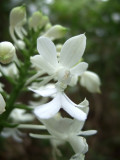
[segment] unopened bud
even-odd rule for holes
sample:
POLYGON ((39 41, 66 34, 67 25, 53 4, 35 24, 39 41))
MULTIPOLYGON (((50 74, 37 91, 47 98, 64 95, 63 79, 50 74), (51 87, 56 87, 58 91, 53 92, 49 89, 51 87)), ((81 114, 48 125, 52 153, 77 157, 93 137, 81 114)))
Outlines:
POLYGON ((41 12, 39 11, 35 12, 33 14, 29 19, 29 25, 30 29, 34 29, 32 30, 36 31, 41 28, 45 26, 49 21, 48 17, 47 16, 43 16, 41 12))
POLYGON ((12 43, 5 41, 6 42, 1 42, 0 45, 0 62, 4 64, 10 63, 12 61, 15 54, 15 48, 12 43))
POLYGON ((57 52, 61 52, 62 46, 64 45, 60 44, 57 44, 56 46, 56 50, 57 52))
POLYGON ((24 41, 20 40, 17 40, 16 45, 16 47, 23 50, 24 48, 25 50, 25 45, 24 41))
POLYGON ((85 71, 82 75, 80 80, 80 84, 84 87, 90 92, 95 93, 100 93, 100 86, 101 82, 100 84, 100 79, 98 75, 96 73, 88 71, 85 71))
POLYGON ((49 21, 49 20, 48 16, 43 16, 41 22, 41 27, 45 26, 49 21))
POLYGON ((57 44, 59 45, 56 45, 57 56, 59 60, 61 50, 63 45, 61 44, 57 44))
POLYGON ((46 32, 44 36, 45 36, 51 39, 52 40, 58 39, 64 37, 67 31, 67 28, 64 27, 60 25, 55 25, 53 26, 46 32))
POLYGON ((24 22, 26 19, 26 10, 24 6, 18 6, 20 7, 16 7, 11 10, 10 15, 10 26, 14 26, 13 27, 20 23, 24 22))
POLYGON ((2 95, 0 93, 0 114, 2 114, 5 110, 5 108, 6 104, 2 95))
POLYGON ((30 29, 34 29, 32 30, 37 31, 37 29, 41 28, 41 25, 42 13, 38 11, 36 12, 32 13, 34 14, 29 18, 29 25, 30 29))

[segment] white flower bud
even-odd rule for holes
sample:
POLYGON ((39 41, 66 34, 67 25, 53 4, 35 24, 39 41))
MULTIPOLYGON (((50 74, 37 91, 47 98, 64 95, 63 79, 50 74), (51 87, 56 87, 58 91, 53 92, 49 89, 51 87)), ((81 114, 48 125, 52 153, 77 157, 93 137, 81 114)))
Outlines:
POLYGON ((31 17, 30 17, 28 22, 29 26, 29 28, 35 30, 33 31, 37 31, 37 29, 41 28, 41 27, 42 13, 38 11, 36 13, 35 11, 31 17))
POLYGON ((84 87, 90 92, 95 93, 100 93, 100 86, 101 82, 100 84, 100 79, 98 75, 96 73, 88 71, 85 71, 82 75, 80 80, 80 84, 84 87))
POLYGON ((5 102, 2 95, 0 93, 0 114, 2 114, 5 110, 6 103, 5 102))
POLYGON ((38 12, 34 12, 33 15, 29 18, 29 22, 28 25, 29 23, 29 28, 34 30, 35 31, 36 31, 46 25, 49 21, 48 17, 47 16, 43 16, 41 12, 37 11, 38 12))
POLYGON ((0 62, 4 64, 10 63, 12 61, 15 54, 15 48, 12 43, 5 41, 6 42, 1 42, 0 45, 0 62))
POLYGON ((26 20, 26 10, 24 6, 18 6, 20 7, 16 7, 11 10, 10 15, 10 26, 16 27, 15 26, 20 23, 24 23, 26 20))
POLYGON ((41 28, 46 25, 49 21, 49 20, 48 16, 43 16, 41 22, 41 28))
POLYGON ((60 53, 63 45, 61 44, 57 44, 56 47, 57 55, 58 59, 60 57, 60 53))
POLYGON ((57 46, 56 44, 56 50, 57 52, 61 52, 62 47, 63 45, 62 44, 58 44, 57 46))
POLYGON ((55 25, 53 26, 46 32, 44 36, 45 36, 51 39, 52 40, 58 39, 64 37, 67 31, 67 28, 64 27, 60 25, 55 25))
POLYGON ((16 45, 16 47, 23 50, 24 48, 25 50, 25 45, 24 41, 20 40, 17 40, 16 45))

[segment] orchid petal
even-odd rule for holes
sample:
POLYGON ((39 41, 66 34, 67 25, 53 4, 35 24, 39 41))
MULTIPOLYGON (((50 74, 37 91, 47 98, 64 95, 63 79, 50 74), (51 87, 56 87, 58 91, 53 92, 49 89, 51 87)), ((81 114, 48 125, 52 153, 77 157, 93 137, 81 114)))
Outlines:
POLYGON ((60 130, 61 131, 59 128, 59 126, 58 121, 57 121, 53 118, 49 118, 51 119, 45 120, 45 119, 41 121, 46 127, 48 131, 50 134, 56 136, 54 137, 59 137, 61 140, 61 132, 58 131, 60 130))
POLYGON ((36 90, 31 88, 29 88, 30 90, 44 97, 48 97, 56 93, 57 92, 56 88, 50 88, 52 89, 48 88, 44 88, 40 87, 42 88, 36 90))
POLYGON ((45 37, 41 37, 37 39, 37 49, 40 54, 46 61, 47 64, 49 62, 52 66, 56 67, 58 63, 57 58, 56 48, 54 44, 49 38, 45 37))
POLYGON ((38 118, 39 119, 48 119, 54 116, 60 109, 61 105, 59 95, 57 95, 53 100, 46 104, 39 106, 35 108, 34 113, 38 118))
POLYGON ((53 136, 49 135, 43 135, 30 133, 29 135, 34 138, 44 139, 48 139, 55 138, 53 136))
POLYGON ((32 63, 33 65, 34 63, 34 66, 38 67, 38 68, 43 70, 44 71, 48 73, 52 73, 54 70, 53 66, 49 63, 47 62, 46 61, 41 55, 36 55, 30 58, 30 59, 32 63))
POLYGON ((80 109, 76 107, 67 100, 63 94, 62 97, 62 108, 69 114, 74 118, 78 120, 85 121, 85 120, 87 117, 87 115, 80 109))
POLYGON ((95 130, 89 130, 87 131, 81 131, 77 134, 80 135, 88 136, 96 134, 98 132, 95 130))
POLYGON ((84 62, 82 62, 78 64, 71 69, 71 73, 74 75, 75 75, 79 76, 85 72, 88 67, 88 64, 84 62))
POLYGON ((77 153, 83 153, 83 154, 87 152, 88 150, 88 146, 86 142, 85 138, 76 136, 72 136, 68 139, 70 140, 68 140, 72 147, 76 154, 77 153))
POLYGON ((61 51, 60 56, 60 63, 65 66, 69 68, 73 67, 80 59, 82 56, 84 52, 86 44, 86 36, 83 34, 76 36, 69 39, 65 42, 61 51))
POLYGON ((62 135, 62 139, 66 139, 66 138, 70 132, 70 131, 69 129, 72 123, 72 119, 64 118, 62 118, 58 117, 60 118, 54 117, 52 118, 51 118, 48 120, 42 120, 42 122, 46 127, 51 135, 53 135, 60 138, 61 140, 61 133, 62 135))
POLYGON ((66 98, 69 103, 71 103, 71 105, 75 105, 73 106, 80 108, 86 107, 80 103, 81 104, 77 104, 72 101, 68 98, 66 94, 63 94, 65 98, 66 98))
POLYGON ((74 119, 73 118, 73 122, 70 128, 70 132, 72 133, 73 131, 77 136, 78 134, 76 133, 79 133, 81 129, 82 129, 85 122, 86 121, 81 121, 74 119))

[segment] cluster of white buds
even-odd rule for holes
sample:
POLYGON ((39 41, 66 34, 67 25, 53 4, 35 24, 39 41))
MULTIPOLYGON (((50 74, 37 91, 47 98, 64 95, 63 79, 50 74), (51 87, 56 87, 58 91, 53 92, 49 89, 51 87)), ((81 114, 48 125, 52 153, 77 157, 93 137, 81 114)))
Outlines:
MULTIPOLYGON (((23 40, 27 33, 24 27, 22 26, 27 22, 26 17, 26 10, 25 6, 20 6, 12 9, 10 15, 10 26, 9 28, 10 34, 17 48, 23 49, 25 48, 25 44, 23 40), (16 36, 17 34, 17 38, 16 36)), ((66 34, 67 30, 66 28, 59 25, 52 26, 49 21, 49 18, 41 13, 40 11, 35 11, 32 16, 28 19, 28 23, 29 29, 34 29, 32 30, 37 31, 45 27, 46 33, 40 33, 45 35, 44 36, 51 38, 52 40, 62 38, 66 34)))

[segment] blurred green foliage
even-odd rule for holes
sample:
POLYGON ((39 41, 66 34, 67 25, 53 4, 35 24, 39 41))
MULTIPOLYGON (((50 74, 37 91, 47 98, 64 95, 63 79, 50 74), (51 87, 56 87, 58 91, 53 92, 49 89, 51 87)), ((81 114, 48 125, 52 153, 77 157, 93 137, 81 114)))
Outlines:
MULTIPOLYGON (((102 85, 101 86, 102 94, 100 95, 95 94, 93 95, 89 94, 88 92, 81 88, 76 90, 78 93, 83 94, 83 97, 87 97, 90 102, 90 113, 86 125, 86 129, 90 129, 93 128, 98 130, 98 134, 94 136, 87 139, 89 144, 89 151, 87 155, 86 159, 91 160, 116 160, 120 159, 119 153, 120 139, 120 89, 120 0, 73 0, 54 0, 53 3, 47 3, 51 1, 45 0, 21 0, 17 1, 13 0, 1 0, 0 12, 1 16, 1 21, 0 28, 2 32, 0 32, 0 39, 1 41, 9 39, 8 32, 8 14, 10 10, 13 6, 20 5, 23 3, 25 3, 29 11, 29 13, 35 10, 41 10, 45 13, 48 14, 53 24, 57 23, 70 28, 69 33, 66 38, 73 36, 78 34, 85 33, 87 37, 87 45, 86 50, 84 56, 85 61, 89 63, 89 70, 96 72, 100 76, 102 85)), ((30 160, 30 155, 29 154, 29 160, 30 160)), ((36 153, 30 153, 35 154, 36 153)))

